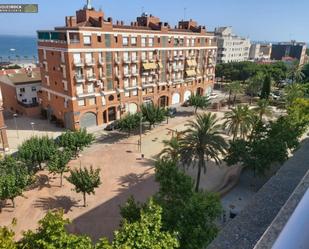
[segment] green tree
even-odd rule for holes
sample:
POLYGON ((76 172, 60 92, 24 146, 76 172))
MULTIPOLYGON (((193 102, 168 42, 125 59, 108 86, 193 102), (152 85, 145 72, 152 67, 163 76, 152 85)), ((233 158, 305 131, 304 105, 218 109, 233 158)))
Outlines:
POLYGON ((295 82, 302 83, 306 76, 303 71, 303 66, 297 61, 295 61, 288 71, 288 76, 290 80, 291 78, 292 83, 297 83, 295 82))
POLYGON ((258 114, 260 120, 262 120, 264 115, 268 117, 270 117, 272 115, 272 111, 269 105, 269 101, 265 99, 261 99, 257 102, 257 106, 252 110, 258 114))
POLYGON ((239 105, 229 111, 225 113, 224 117, 225 121, 223 124, 224 129, 227 129, 228 133, 232 135, 234 140, 236 139, 239 134, 242 138, 245 138, 250 131, 252 127, 253 123, 253 112, 250 110, 248 105, 239 105))
POLYGON ((77 235, 68 233, 65 226, 69 224, 69 220, 63 218, 63 211, 58 211, 56 212, 48 212, 44 218, 39 221, 39 228, 35 232, 30 230, 24 233, 23 237, 19 243, 19 248, 26 249, 75 249, 94 249, 92 242, 90 238, 86 236, 77 235))
POLYGON ((39 169, 42 169, 42 163, 47 162, 50 158, 55 152, 57 147, 53 140, 47 136, 39 137, 35 136, 24 142, 22 144, 18 149, 18 157, 29 165, 29 171, 34 172, 37 170, 37 166, 39 166, 39 169))
POLYGON ((17 249, 17 245, 15 241, 14 240, 15 234, 13 230, 8 227, 4 226, 5 227, 0 227, 0 249, 17 249))
POLYGON ((206 109, 210 104, 210 102, 207 96, 195 95, 191 95, 188 100, 190 106, 193 106, 195 108, 194 112, 196 115, 198 108, 202 109, 206 109))
POLYGON ((235 81, 225 86, 226 92, 227 90, 229 94, 229 98, 228 103, 230 109, 231 100, 232 95, 233 97, 233 105, 235 105, 237 98, 238 94, 244 93, 243 92, 243 87, 239 81, 235 81))
POLYGON ((119 120, 119 124, 120 130, 127 132, 130 137, 131 132, 138 128, 140 125, 141 115, 140 113, 130 114, 130 113, 128 114, 119 120))
POLYGON ((90 169, 85 168, 83 169, 76 169, 70 170, 70 176, 66 178, 69 182, 75 186, 75 191, 78 193, 83 193, 84 207, 86 207, 86 194, 90 195, 91 194, 95 194, 95 188, 99 187, 101 185, 100 174, 100 169, 98 169, 94 170, 91 166, 90 169))
POLYGON ((305 94, 305 90, 303 85, 299 84, 291 84, 285 88, 285 98, 287 107, 289 108, 297 98, 303 98, 305 94))
POLYGON ((5 158, 0 161, 0 200, 11 200, 14 208, 15 206, 14 199, 18 196, 22 195, 22 193, 29 183, 30 181, 30 177, 27 169, 25 165, 21 162, 17 161, 14 157, 10 156, 6 156, 5 158))
POLYGON ((75 153, 75 156, 86 147, 90 145, 94 140, 95 139, 93 135, 88 133, 87 133, 86 129, 80 129, 82 130, 74 131, 67 131, 61 135, 57 138, 57 142, 59 146, 69 149, 75 153))
POLYGON ((262 86, 264 78, 264 76, 262 72, 260 72, 258 73, 249 79, 249 83, 246 88, 246 90, 250 97, 250 104, 252 104, 252 100, 254 96, 256 96, 260 93, 262 86))
POLYGON ((265 77, 262 88, 261 93, 261 98, 264 99, 269 99, 269 96, 271 91, 272 79, 270 75, 268 73, 265 77))
POLYGON ((198 169, 196 183, 196 193, 199 189, 199 185, 202 168, 206 174, 206 161, 213 159, 218 165, 221 161, 219 155, 224 154, 227 144, 219 131, 221 126, 217 124, 218 120, 216 115, 208 113, 208 114, 197 115, 196 121, 189 121, 187 124, 188 128, 185 135, 181 140, 181 161, 186 165, 191 165, 195 166, 196 162, 197 162, 198 169))
POLYGON ((166 117, 166 113, 165 109, 158 106, 156 106, 153 104, 146 104, 141 106, 141 110, 144 121, 148 122, 149 124, 150 130, 156 123, 160 123, 164 121, 166 117))
POLYGON ((195 193, 193 180, 181 170, 180 170, 175 161, 165 160, 161 160, 156 163, 155 172, 156 181, 159 183, 159 191, 154 197, 156 201, 163 209, 163 227, 166 231, 177 231, 181 249, 195 249, 206 248, 209 243, 216 237, 218 230, 216 226, 216 219, 221 215, 221 210, 220 200, 218 196, 214 194, 201 191, 195 193))
POLYGON ((68 166, 67 166, 72 157, 72 151, 68 149, 65 149, 61 151, 59 150, 57 150, 54 155, 52 155, 50 160, 48 163, 48 169, 50 173, 56 174, 60 174, 60 187, 64 186, 63 185, 62 183, 63 181, 63 173, 67 172, 69 171, 68 166))
POLYGON ((305 127, 309 125, 309 99, 301 98, 296 98, 289 107, 288 110, 289 118, 293 124, 300 124, 304 126, 305 127))
POLYGON ((164 148, 159 155, 161 157, 172 160, 176 162, 178 162, 180 158, 181 154, 181 145, 178 137, 176 135, 169 140, 165 140, 163 141, 164 145, 164 148))
POLYGON ((177 239, 177 234, 174 232, 162 231, 162 208, 158 205, 151 199, 140 211, 140 216, 139 220, 131 222, 125 219, 121 228, 117 231, 115 233, 114 239, 110 247, 105 239, 102 242, 102 248, 109 249, 123 249, 127 248, 142 249, 168 249, 179 248, 179 243, 177 239))

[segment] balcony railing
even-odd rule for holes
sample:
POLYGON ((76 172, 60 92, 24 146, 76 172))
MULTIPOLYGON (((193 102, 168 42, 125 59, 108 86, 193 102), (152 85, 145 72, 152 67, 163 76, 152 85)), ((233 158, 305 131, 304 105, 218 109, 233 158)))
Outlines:
POLYGON ((74 60, 74 62, 73 62, 76 67, 83 67, 84 65, 84 60, 82 59, 78 60, 74 60))
POLYGON ((75 77, 75 79, 77 83, 81 83, 85 82, 85 76, 81 74, 76 74, 75 77))
POLYGON ((96 80, 96 76, 94 73, 92 74, 87 75, 87 81, 92 81, 96 80))
POLYGON ((96 64, 94 59, 89 60, 91 59, 87 60, 85 61, 87 62, 85 62, 87 66, 94 66, 96 64))

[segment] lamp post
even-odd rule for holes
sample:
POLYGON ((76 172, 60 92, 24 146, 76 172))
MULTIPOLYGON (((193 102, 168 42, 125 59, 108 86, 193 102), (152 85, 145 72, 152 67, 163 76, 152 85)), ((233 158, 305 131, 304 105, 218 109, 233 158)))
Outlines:
POLYGON ((17 120, 18 114, 14 113, 16 114, 13 114, 15 126, 17 137, 19 140, 19 133, 18 129, 17 120))
POLYGON ((33 134, 34 136, 34 127, 35 123, 33 122, 29 123, 31 124, 33 134))
POLYGON ((140 130, 139 145, 139 151, 141 154, 142 150, 142 114, 140 114, 140 130))

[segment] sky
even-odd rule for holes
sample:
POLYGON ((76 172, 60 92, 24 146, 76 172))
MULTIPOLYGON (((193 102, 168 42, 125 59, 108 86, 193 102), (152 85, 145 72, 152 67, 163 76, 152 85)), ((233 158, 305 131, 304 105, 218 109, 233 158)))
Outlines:
MULTIPOLYGON (((98 9, 101 8, 104 12, 106 17, 112 16, 114 21, 121 20, 128 24, 136 19, 143 11, 158 17, 163 21, 174 25, 183 18, 196 20, 200 24, 205 25, 209 31, 213 30, 216 26, 232 26, 235 33, 255 41, 287 41, 292 39, 302 41, 309 42, 309 0, 92 0, 93 6, 98 9)), ((0 4, 7 3, 35 3, 39 4, 39 13, 35 14, 0 14, 0 34, 23 35, 36 36, 36 30, 45 29, 52 29, 56 26, 63 26, 65 16, 74 15, 76 10, 82 8, 87 0, 0 0, 0 4)))

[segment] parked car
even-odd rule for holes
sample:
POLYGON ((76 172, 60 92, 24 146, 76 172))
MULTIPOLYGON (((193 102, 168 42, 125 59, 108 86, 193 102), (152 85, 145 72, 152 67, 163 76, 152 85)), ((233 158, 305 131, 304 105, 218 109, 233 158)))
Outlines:
POLYGON ((189 105, 189 101, 187 100, 181 105, 184 107, 188 107, 189 105))
POLYGON ((280 95, 273 92, 271 94, 270 92, 270 97, 275 100, 278 100, 282 97, 280 95))
POLYGON ((218 97, 218 94, 214 93, 211 93, 208 97, 208 99, 214 99, 218 97))
POLYGON ((115 121, 111 122, 113 123, 108 124, 104 130, 109 131, 111 131, 116 130, 120 128, 119 125, 119 121, 117 120, 115 121))

